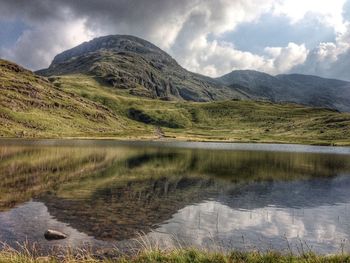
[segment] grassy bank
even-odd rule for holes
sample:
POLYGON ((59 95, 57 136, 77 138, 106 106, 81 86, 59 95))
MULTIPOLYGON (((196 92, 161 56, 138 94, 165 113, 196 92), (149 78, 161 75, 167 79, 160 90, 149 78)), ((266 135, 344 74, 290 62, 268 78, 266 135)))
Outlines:
POLYGON ((288 263, 297 263, 301 262, 306 263, 325 263, 350 262, 350 256, 346 255, 333 255, 323 256, 310 253, 299 255, 285 255, 274 252, 261 253, 255 252, 234 252, 228 253, 208 252, 191 249, 183 250, 163 251, 153 251, 143 252, 137 255, 127 257, 123 256, 106 258, 99 256, 95 256, 91 254, 83 253, 78 255, 68 254, 54 257, 46 256, 37 256, 33 255, 28 252, 20 252, 13 250, 7 250, 0 252, 0 262, 13 263, 40 263, 45 262, 54 263, 58 262, 73 263, 84 263, 103 262, 110 263, 114 262, 119 263, 125 263, 129 262, 136 263, 151 263, 155 262, 178 263, 207 263, 211 262, 216 263, 258 263, 262 262, 271 263, 275 262, 288 263))

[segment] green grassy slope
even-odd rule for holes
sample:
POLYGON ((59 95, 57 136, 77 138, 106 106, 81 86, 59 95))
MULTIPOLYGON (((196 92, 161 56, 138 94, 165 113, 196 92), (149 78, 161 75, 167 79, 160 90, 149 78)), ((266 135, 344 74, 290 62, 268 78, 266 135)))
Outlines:
POLYGON ((129 94, 127 90, 111 88, 86 75, 70 75, 55 77, 50 77, 48 81, 10 62, 0 60, 0 136, 5 137, 47 138, 58 137, 100 137, 107 138, 140 139, 174 138, 184 140, 221 141, 241 141, 319 144, 350 145, 350 114, 340 113, 324 109, 317 109, 291 104, 275 104, 264 102, 242 101, 238 100, 202 103, 177 101, 166 101, 136 97, 129 94))
MULTIPOLYGON (((150 129, 158 126, 165 137, 187 140, 240 141, 275 142, 288 143, 323 144, 350 145, 350 114, 340 113, 325 109, 313 108, 292 104, 274 104, 265 102, 241 101, 240 100, 204 103, 186 102, 168 102, 159 100, 145 99, 131 96, 121 90, 110 88, 99 83, 92 78, 84 75, 73 75, 69 76, 62 76, 50 79, 55 85, 68 92, 75 93, 90 100, 97 102, 107 107, 117 115, 124 119, 130 129, 128 134, 135 138, 139 136, 134 133, 136 125, 150 129)), ((154 137, 160 136, 155 132, 154 137)))
POLYGON ((33 74, 33 73, 15 64, 4 60, 0 60, 0 136, 5 137, 51 137, 74 136, 94 136, 100 134, 124 134, 126 125, 121 118, 108 108, 98 103, 83 98, 73 93, 66 92, 55 87, 46 79, 33 74))

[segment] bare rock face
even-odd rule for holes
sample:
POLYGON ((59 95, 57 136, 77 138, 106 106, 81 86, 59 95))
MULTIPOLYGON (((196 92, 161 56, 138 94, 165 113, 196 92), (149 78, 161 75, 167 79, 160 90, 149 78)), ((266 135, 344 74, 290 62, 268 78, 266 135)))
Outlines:
POLYGON ((68 236, 63 233, 55 230, 48 229, 44 234, 45 239, 50 240, 58 240, 68 238, 66 237, 68 236))

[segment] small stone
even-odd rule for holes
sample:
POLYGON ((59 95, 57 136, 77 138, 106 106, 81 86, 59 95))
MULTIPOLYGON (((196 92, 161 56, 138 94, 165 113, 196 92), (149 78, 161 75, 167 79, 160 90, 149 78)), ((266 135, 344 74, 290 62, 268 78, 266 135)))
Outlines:
POLYGON ((63 239, 68 238, 66 237, 68 236, 63 233, 55 230, 51 230, 49 229, 44 233, 44 237, 48 240, 56 240, 63 239))

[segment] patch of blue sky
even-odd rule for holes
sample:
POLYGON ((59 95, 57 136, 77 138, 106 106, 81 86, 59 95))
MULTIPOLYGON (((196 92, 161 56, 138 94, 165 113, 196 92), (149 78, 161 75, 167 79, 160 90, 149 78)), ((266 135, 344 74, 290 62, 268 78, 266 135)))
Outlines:
POLYGON ((257 54, 263 54, 266 47, 283 47, 287 46, 289 42, 293 42, 297 44, 304 44, 309 49, 313 49, 321 42, 334 42, 336 35, 333 28, 324 24, 315 16, 310 15, 305 17, 304 19, 296 23, 291 23, 288 17, 282 16, 273 16, 266 14, 261 17, 258 21, 240 24, 234 31, 223 34, 219 39, 228 42, 233 43, 236 48, 243 51, 248 51, 257 54))

